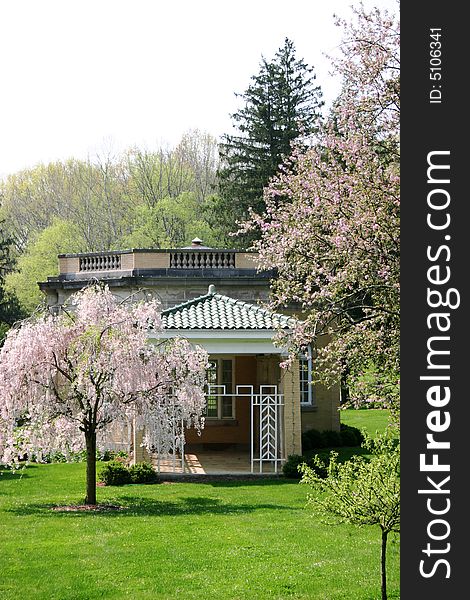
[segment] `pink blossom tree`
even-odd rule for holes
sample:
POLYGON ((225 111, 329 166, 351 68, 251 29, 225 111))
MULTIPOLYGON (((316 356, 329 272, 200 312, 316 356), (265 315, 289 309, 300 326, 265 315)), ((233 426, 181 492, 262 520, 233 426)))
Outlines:
POLYGON ((277 270, 278 276, 273 283, 273 308, 279 309, 294 302, 305 319, 289 339, 293 355, 310 344, 317 345, 316 376, 328 382, 348 375, 357 383, 371 381, 363 373, 371 371, 389 386, 387 393, 393 399, 397 390, 399 366, 399 141, 399 31, 395 19, 375 9, 368 14, 360 5, 352 22, 337 21, 344 29, 342 55, 333 61, 333 67, 343 76, 343 88, 332 110, 331 117, 314 145, 306 151, 296 148, 281 172, 265 190, 266 213, 260 215, 252 213, 250 221, 242 225, 242 232, 255 231, 262 237, 253 246, 259 252, 260 268, 277 270))
POLYGON ((25 322, 10 331, 0 353, 0 463, 13 464, 23 453, 40 455, 55 450, 67 453, 85 448, 87 457, 86 504, 96 504, 96 449, 112 423, 120 422, 124 425, 130 421, 145 424, 147 433, 143 443, 149 449, 156 444, 156 434, 161 448, 173 446, 172 436, 176 419, 176 430, 182 435, 180 424, 201 428, 205 400, 203 390, 208 355, 202 348, 192 348, 188 342, 182 339, 154 344, 148 342, 147 333, 150 328, 157 333, 161 328, 158 304, 154 301, 135 303, 118 299, 106 288, 91 286, 73 295, 70 304, 58 315, 45 314, 25 322))

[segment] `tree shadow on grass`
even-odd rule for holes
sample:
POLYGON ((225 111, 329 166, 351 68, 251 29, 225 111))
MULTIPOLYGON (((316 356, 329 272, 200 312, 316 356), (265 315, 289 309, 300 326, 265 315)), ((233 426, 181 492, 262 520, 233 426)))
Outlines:
POLYGON ((216 498, 194 497, 190 496, 182 498, 178 501, 158 500, 133 496, 121 495, 116 500, 100 503, 100 510, 86 511, 78 509, 74 510, 69 506, 60 507, 49 504, 31 504, 18 506, 10 508, 8 512, 21 516, 39 515, 47 517, 55 516, 68 517, 89 517, 91 512, 93 516, 111 517, 140 516, 153 516, 157 517, 189 515, 227 515, 246 514, 261 510, 278 511, 290 510, 291 511, 300 510, 294 507, 276 504, 258 503, 228 503, 216 498))
POLYGON ((176 476, 168 475, 161 475, 160 478, 162 482, 174 484, 181 483, 187 484, 191 483, 207 485, 217 488, 259 487, 287 485, 292 485, 292 480, 282 476, 274 477, 264 477, 253 476, 250 478, 244 478, 237 475, 233 476, 229 475, 180 475, 176 476))
MULTIPOLYGON (((29 476, 26 470, 21 468, 16 470, 8 469, 0 469, 0 483, 3 481, 17 480, 29 478, 29 476)), ((36 468, 34 467, 28 467, 28 471, 31 468, 36 468)))
POLYGON ((181 498, 178 502, 166 501, 162 501, 134 496, 121 496, 120 500, 128 506, 128 514, 138 515, 142 514, 159 516, 176 515, 198 515, 202 514, 221 515, 225 515, 245 513, 250 513, 259 510, 293 510, 290 506, 266 503, 231 503, 225 502, 218 498, 211 498, 196 496, 188 496, 181 498))

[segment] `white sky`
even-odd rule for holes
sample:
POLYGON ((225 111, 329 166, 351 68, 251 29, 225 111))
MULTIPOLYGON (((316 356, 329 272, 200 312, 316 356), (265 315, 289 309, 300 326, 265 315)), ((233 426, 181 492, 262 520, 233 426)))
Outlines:
MULTIPOLYGON (((261 54, 270 60, 287 36, 294 41, 298 56, 314 67, 328 105, 338 92, 338 81, 329 74, 329 63, 323 54, 334 54, 341 38, 341 30, 334 26, 333 13, 349 18, 353 0, 18 0, 0 0, 0 56, 2 88, 0 92, 0 177, 38 163, 71 157, 84 158, 106 148, 118 152, 132 145, 149 148, 176 144, 186 131, 197 128, 218 137, 231 129, 230 115, 241 105, 233 93, 244 91, 258 70, 261 54)), ((365 0, 363 5, 385 7, 397 12, 396 0, 365 0)))

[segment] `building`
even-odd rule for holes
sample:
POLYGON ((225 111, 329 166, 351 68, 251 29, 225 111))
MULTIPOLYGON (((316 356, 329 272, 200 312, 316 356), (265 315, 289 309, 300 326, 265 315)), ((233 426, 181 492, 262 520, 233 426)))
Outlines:
MULTIPOLYGON (((263 306, 269 298, 270 282, 275 273, 257 271, 254 253, 205 247, 199 239, 195 239, 190 247, 166 250, 137 249, 121 251, 59 255, 59 275, 39 284, 51 308, 59 308, 71 294, 94 280, 105 282, 113 292, 123 297, 133 294, 136 298, 157 297, 163 306, 163 337, 182 336, 206 349, 210 356, 205 427, 200 437, 193 431, 187 431, 185 449, 175 448, 170 463, 163 456, 158 458, 158 467, 189 471, 199 469, 201 462, 210 461, 209 455, 216 453, 226 471, 277 472, 285 459, 292 454, 301 454, 301 433, 309 429, 339 430, 339 386, 310 385, 312 353, 300 357, 287 369, 279 367, 285 356, 284 350, 272 342, 278 329, 290 330, 296 321, 295 310, 285 314, 275 314, 263 306)), ((134 432, 135 461, 145 458, 139 443, 139 432, 134 432)))

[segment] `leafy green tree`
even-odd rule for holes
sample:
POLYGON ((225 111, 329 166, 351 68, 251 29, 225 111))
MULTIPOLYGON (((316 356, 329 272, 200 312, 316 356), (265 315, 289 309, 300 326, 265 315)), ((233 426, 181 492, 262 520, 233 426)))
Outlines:
MULTIPOLYGON (((5 275, 13 269, 13 262, 11 257, 10 248, 11 241, 4 237, 2 229, 0 229, 0 345, 3 343, 6 333, 12 324, 26 316, 25 312, 21 308, 18 300, 15 294, 5 289, 4 283, 5 275)), ((4 225, 0 222, 0 228, 4 225)))
POLYGON ((17 259, 17 270, 6 275, 5 280, 6 289, 11 293, 16 295, 22 309, 28 313, 32 313, 42 301, 43 296, 37 284, 38 281, 45 281, 48 276, 58 275, 58 254, 83 251, 86 245, 78 227, 71 222, 55 219, 52 224, 34 237, 27 246, 25 252, 17 259))
POLYGON ((363 456, 353 456, 351 460, 339 464, 337 453, 331 452, 328 466, 321 461, 317 455, 314 459, 314 469, 304 465, 301 468, 303 475, 301 482, 310 485, 316 492, 309 496, 309 503, 324 513, 334 515, 347 522, 358 525, 378 525, 381 530, 381 600, 387 600, 386 557, 388 533, 400 531, 400 449, 398 441, 391 429, 372 440, 367 434, 363 445, 372 455, 370 460, 363 456), (326 478, 322 478, 318 473, 326 470, 327 474, 326 478))
POLYGON ((2 285, 0 285, 0 346, 2 345, 7 332, 13 324, 25 318, 27 315, 26 311, 22 308, 16 295, 10 291, 4 289, 2 285))
POLYGON ((180 154, 176 153, 171 149, 166 150, 162 148, 156 151, 149 151, 136 148, 128 152, 128 166, 130 177, 129 184, 132 198, 141 205, 151 208, 156 207, 161 200, 168 197, 173 198, 190 189, 193 181, 192 172, 185 163, 180 154))
POLYGON ((124 161, 108 155, 85 161, 73 159, 41 165, 12 174, 0 183, 0 195, 3 199, 0 217, 5 220, 5 228, 15 247, 17 253, 21 254, 36 235, 51 225, 54 219, 66 220, 75 223, 80 230, 80 236, 86 240, 85 250, 90 251, 108 250, 114 247, 115 242, 123 233, 127 233, 125 217, 132 206, 127 189, 129 177, 124 161))
POLYGON ((186 192, 194 193, 197 199, 201 203, 214 192, 215 186, 217 162, 217 140, 209 134, 196 130, 191 130, 183 135, 178 145, 174 148, 160 148, 155 151, 151 151, 134 148, 127 153, 130 191, 133 199, 150 207, 154 207, 163 199, 168 197, 175 198, 186 192))
POLYGON ((122 240, 122 247, 139 247, 170 248, 181 247, 189 244, 193 238, 198 237, 202 239, 207 246, 220 246, 222 239, 211 227, 205 217, 205 210, 209 199, 201 204, 194 193, 185 192, 176 197, 161 198, 155 206, 140 205, 135 208, 132 225, 132 232, 122 240))
POLYGON ((188 131, 182 138, 175 151, 179 156, 183 157, 186 165, 190 168, 193 175, 191 188, 187 191, 195 192, 198 202, 203 203, 213 194, 217 187, 216 180, 218 161, 218 144, 216 138, 207 133, 202 132, 196 129, 188 131))
POLYGON ((12 240, 12 249, 16 257, 20 256, 36 237, 57 219, 74 223, 79 230, 80 239, 86 241, 82 251, 104 251, 121 248, 123 243, 133 232, 136 207, 143 206, 154 208, 167 198, 184 198, 182 194, 189 193, 188 211, 193 209, 192 220, 198 221, 210 196, 214 194, 218 154, 216 139, 207 133, 194 130, 183 135, 180 142, 173 148, 157 148, 154 152, 135 148, 120 154, 114 154, 109 150, 104 149, 92 159, 59 161, 43 164, 11 174, 0 182, 0 221, 4 220, 5 235, 12 240))
POLYGON ((379 403, 393 410, 399 406, 399 373, 395 370, 380 370, 375 362, 371 360, 364 365, 360 374, 346 379, 348 387, 348 392, 350 403, 356 407, 370 403, 379 403))
POLYGON ((302 60, 296 59, 294 43, 287 38, 271 62, 262 57, 259 73, 251 77, 252 82, 243 94, 236 94, 245 102, 244 107, 232 115, 234 126, 238 131, 235 135, 225 134, 219 148, 221 164, 218 173, 221 198, 219 211, 223 226, 229 231, 236 229, 236 221, 248 216, 249 206, 257 212, 264 211, 263 189, 277 172, 282 161, 291 154, 291 143, 302 136, 308 136, 317 130, 321 116, 322 96, 320 87, 315 85, 313 69, 302 60))
POLYGON ((14 260, 17 269, 7 275, 4 305, 5 328, 16 319, 14 315, 20 307, 31 313, 41 301, 42 297, 36 282, 57 274, 57 253, 103 251, 128 247, 172 247, 186 245, 195 237, 201 237, 207 245, 223 246, 223 238, 213 226, 217 157, 217 141, 208 134, 195 130, 186 133, 174 148, 160 148, 153 152, 135 149, 117 155, 105 150, 94 158, 85 161, 74 159, 43 164, 11 174, 0 183, 0 220, 9 252, 10 269, 4 269, 3 275, 12 270, 14 260), (15 298, 15 291, 20 299, 20 304, 15 298))

